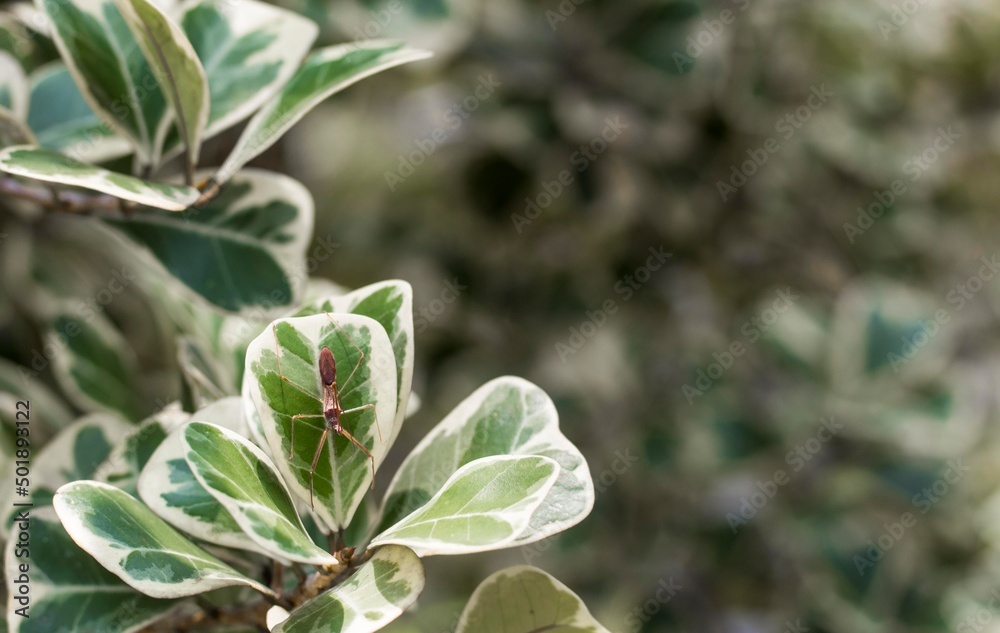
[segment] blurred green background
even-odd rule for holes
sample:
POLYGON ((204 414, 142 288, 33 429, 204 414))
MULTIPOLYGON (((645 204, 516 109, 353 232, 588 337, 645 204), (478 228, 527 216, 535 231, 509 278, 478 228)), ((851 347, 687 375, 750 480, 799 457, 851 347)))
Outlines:
MULTIPOLYGON (((470 557, 429 558, 427 588, 417 608, 386 630, 398 633, 449 633, 473 588, 492 571, 511 564, 538 565, 572 587, 611 631, 781 632, 1000 631, 1000 485, 997 381, 1000 364, 1000 223, 996 217, 1000 186, 1000 4, 986 0, 864 2, 553 0, 285 0, 323 26, 319 45, 376 37, 398 38, 435 51, 434 59, 367 80, 320 107, 254 164, 287 172, 307 185, 317 201, 316 244, 337 246, 316 273, 350 288, 397 277, 415 286, 417 364, 414 385, 424 407, 407 425, 378 480, 383 490, 394 467, 443 415, 481 384, 501 374, 521 375, 543 387, 558 404, 563 432, 586 454, 598 491, 594 512, 581 525, 538 545, 470 557)), ((204 163, 221 162, 239 130, 210 143, 204 163)), ((3 345, 5 357, 24 356, 16 325, 3 345)))

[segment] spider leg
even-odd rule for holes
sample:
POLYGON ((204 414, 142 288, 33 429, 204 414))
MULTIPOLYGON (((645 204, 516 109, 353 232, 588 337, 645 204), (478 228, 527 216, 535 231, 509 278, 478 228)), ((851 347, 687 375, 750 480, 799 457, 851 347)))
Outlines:
POLYGON ((371 452, 366 448, 347 431, 341 427, 337 432, 344 436, 366 455, 367 455, 371 463, 372 476, 371 489, 374 489, 374 483, 375 471, 374 458, 371 452))
POLYGON ((324 427, 320 440, 318 443, 316 451, 313 458, 310 470, 310 508, 314 508, 314 501, 313 497, 314 489, 314 476, 316 467, 330 427, 324 427))
POLYGON ((374 417, 379 438, 380 444, 382 441, 382 436, 378 419, 375 405, 371 403, 343 411, 342 410, 341 415, 345 414, 363 410, 367 409, 371 409, 374 417))
POLYGON ((325 416, 321 414, 299 414, 292 416, 290 427, 290 450, 288 459, 291 460, 293 456, 294 444, 294 436, 295 420, 306 418, 325 418, 325 416))

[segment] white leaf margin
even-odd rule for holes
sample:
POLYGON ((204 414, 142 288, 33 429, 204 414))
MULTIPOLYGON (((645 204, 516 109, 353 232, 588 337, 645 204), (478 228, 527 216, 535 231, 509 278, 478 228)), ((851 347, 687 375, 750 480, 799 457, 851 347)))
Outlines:
MULTIPOLYGON (((559 416, 554 404, 546 392, 532 382, 518 376, 503 376, 487 382, 467 397, 425 436, 409 454, 396 472, 387 489, 383 503, 383 507, 393 492, 401 489, 402 479, 409 462, 425 451, 430 450, 444 436, 461 434, 469 419, 480 409, 487 398, 500 388, 508 387, 524 394, 536 393, 543 397, 543 411, 539 413, 552 420, 541 433, 534 435, 528 443, 518 448, 516 455, 538 454, 531 451, 544 452, 553 448, 572 453, 579 457, 580 462, 574 470, 570 471, 560 467, 560 480, 566 473, 584 484, 584 507, 570 519, 550 523, 545 530, 531 530, 529 525, 515 540, 515 544, 523 545, 543 539, 566 530, 580 523, 592 512, 596 497, 594 485, 589 466, 584 455, 562 432, 559 426, 559 416)), ((416 485, 411 477, 408 487, 416 485)))
MULTIPOLYGON (((258 550, 283 562, 291 561, 316 565, 335 566, 341 564, 336 558, 310 542, 315 553, 311 556, 301 556, 280 548, 269 539, 262 537, 252 526, 244 511, 250 504, 235 499, 206 484, 203 473, 188 460, 188 464, 198 482, 233 518, 250 540, 256 544, 258 550)), ((218 426, 223 436, 234 443, 248 450, 267 468, 271 470, 294 506, 294 498, 272 460, 258 447, 247 439, 228 429, 218 426)), ((297 523, 292 526, 300 531, 305 540, 310 539, 300 519, 296 514, 297 523)), ((186 456, 191 450, 182 431, 181 442, 186 456)), ((275 514, 270 508, 261 504, 253 505, 270 514, 275 514)), ((288 521, 284 516, 277 515, 278 520, 288 521)))
MULTIPOLYGON (((534 455, 497 455, 471 461, 455 471, 438 492, 425 504, 406 516, 372 540, 370 547, 376 547, 390 544, 403 545, 413 550, 422 558, 427 556, 442 555, 468 554, 507 548, 516 544, 516 539, 528 525, 534 513, 543 502, 559 476, 560 466, 556 461, 546 457, 534 455), (394 537, 393 532, 433 506, 449 489, 453 483, 461 479, 471 472, 506 462, 513 464, 524 461, 536 461, 540 464, 549 464, 553 470, 542 483, 513 507, 500 509, 488 514, 499 516, 513 528, 509 537, 486 545, 468 545, 428 538, 414 538, 394 537)), ((451 515, 449 517, 459 517, 462 515, 451 515)))
MULTIPOLYGON (((77 545, 92 556, 107 569, 136 590, 154 598, 180 598, 234 585, 244 585, 255 589, 266 595, 274 596, 274 592, 260 583, 244 576, 233 570, 233 575, 222 575, 217 571, 196 579, 190 579, 178 584, 170 590, 161 583, 131 577, 119 564, 130 551, 111 546, 108 541, 94 534, 67 500, 65 496, 77 487, 90 487, 103 489, 112 495, 121 495, 140 504, 143 503, 114 486, 94 481, 84 480, 65 484, 58 490, 54 500, 55 511, 67 532, 77 545), (120 562, 111 567, 104 562, 116 559, 120 562)), ((175 532, 175 529, 164 522, 166 528, 175 532)), ((214 558, 211 554, 205 552, 206 556, 214 558)), ((216 559, 212 563, 222 563, 216 559)))

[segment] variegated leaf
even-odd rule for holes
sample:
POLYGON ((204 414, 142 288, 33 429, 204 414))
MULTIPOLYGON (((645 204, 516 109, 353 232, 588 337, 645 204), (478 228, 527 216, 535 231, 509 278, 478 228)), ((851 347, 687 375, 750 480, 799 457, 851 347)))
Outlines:
POLYGON ((347 526, 372 481, 370 459, 343 436, 330 432, 320 441, 325 428, 318 361, 322 348, 328 347, 336 360, 336 380, 341 406, 345 413, 340 419, 343 428, 373 455, 376 468, 382 461, 388 449, 386 440, 394 433, 396 402, 396 369, 392 346, 382 326, 367 316, 336 313, 276 321, 251 343, 246 356, 245 384, 246 390, 260 417, 266 439, 279 470, 292 490, 303 500, 315 499, 315 511, 332 529, 347 526), (318 450, 319 454, 314 476, 309 473, 318 450))
MULTIPOLYGON (((159 516, 177 528, 203 541, 218 545, 262 553, 267 553, 245 534, 229 512, 202 486, 186 460, 181 428, 176 428, 156 449, 139 476, 137 487, 139 497, 159 516)), ((228 398, 212 404, 192 414, 191 419, 211 423, 239 432, 243 427, 241 398, 228 398)))
POLYGON ((210 137, 248 117, 262 105, 293 75, 319 33, 315 23, 293 12, 254 0, 242 0, 237 11, 231 10, 230 0, 202 0, 187 5, 180 19, 181 25, 201 60, 208 78, 211 108, 205 136, 210 137))
MULTIPOLYGON (((94 478, 100 467, 110 455, 116 442, 130 430, 131 426, 116 416, 105 414, 91 414, 80 419, 63 430, 36 454, 29 482, 30 496, 18 497, 13 501, 32 503, 36 508, 51 505, 54 494, 62 484, 82 479, 94 478)), ((9 529, 13 518, 19 510, 7 508, 5 512, 4 533, 9 529)))
POLYGON ((528 631, 557 631, 561 633, 610 633, 590 613, 579 597, 563 584, 545 572, 530 566, 515 566, 495 573, 482 582, 472 595, 459 620, 456 633, 522 633, 528 631))
POLYGON ((32 146, 13 146, 0 151, 0 171, 26 178, 56 184, 82 188, 107 194, 120 199, 161 209, 176 211, 184 210, 200 196, 199 191, 192 187, 154 182, 115 172, 79 161, 54 151, 32 146))
POLYGON ((422 556, 471 553, 504 548, 515 544, 515 539, 529 526, 532 516, 545 499, 559 475, 560 465, 548 457, 502 455, 478 459, 463 466, 446 481, 439 492, 424 505, 377 536, 371 543, 371 547, 388 544, 406 545, 422 556))
POLYGON ((430 53, 407 48, 400 44, 372 40, 354 44, 341 45, 322 49, 312 54, 275 96, 267 102, 250 121, 236 145, 216 176, 217 182, 225 182, 238 172, 241 167, 275 143, 284 133, 320 102, 366 77, 399 65, 429 57, 430 53))
POLYGON ((10 633, 118 633, 138 630, 170 613, 179 603, 173 600, 158 599, 141 594, 104 568, 71 539, 51 508, 30 509, 29 535, 30 547, 20 547, 16 537, 7 542, 5 572, 8 594, 7 617, 10 633), (21 596, 21 587, 25 587, 29 595, 21 596), (19 582, 27 577, 28 583, 19 582))
POLYGON ((53 360, 53 372, 62 389, 79 406, 87 410, 117 413, 128 420, 140 419, 141 406, 136 379, 138 374, 137 361, 133 351, 123 337, 103 315, 97 313, 90 319, 63 313, 53 319, 47 338, 48 342, 57 352, 53 360))
POLYGON ((132 151, 133 146, 96 115, 79 91, 68 68, 63 63, 55 62, 35 71, 31 76, 31 100, 28 115, 28 125, 37 137, 38 144, 47 149, 58 151, 79 161, 93 164, 127 155, 132 151), (54 103, 58 103, 60 107, 50 107, 54 103))
MULTIPOLYGON (((197 165, 203 133, 208 120, 210 105, 207 78, 197 54, 181 28, 150 0, 114 0, 151 68, 155 69, 156 78, 172 110, 172 120, 178 131, 185 150, 188 177, 192 185, 194 171, 197 165)), ((166 129, 161 127, 155 140, 157 147, 161 147, 166 135, 166 129)))
POLYGON ((124 217, 107 218, 106 222, 135 242, 144 246, 174 278, 216 306, 232 312, 265 306, 270 307, 292 305, 298 299, 306 277, 304 252, 313 228, 314 206, 309 192, 298 182, 279 174, 257 170, 245 170, 220 195, 207 205, 177 214, 151 209, 141 209, 124 217))
POLYGON ((92 479, 112 484, 134 496, 137 494, 137 482, 139 475, 153 454, 171 432, 187 421, 190 417, 176 402, 145 420, 115 446, 105 461, 93 475, 78 477, 78 479, 92 479))
POLYGON ((575 525, 590 513, 594 502, 594 487, 586 460, 580 452, 559 430, 557 410, 545 392, 528 381, 514 377, 503 377, 489 382, 463 401, 417 445, 397 472, 387 492, 383 506, 383 517, 379 523, 383 529, 421 506, 442 487, 446 479, 460 467, 477 459, 493 455, 538 455, 553 459, 560 465, 559 478, 524 530, 515 540, 518 545, 539 540, 575 525))
POLYGON ((412 288, 406 281, 392 280, 370 285, 350 292, 328 297, 300 310, 294 316, 304 316, 329 312, 353 313, 370 317, 377 321, 385 328, 393 347, 397 372, 397 396, 396 421, 393 435, 388 437, 388 445, 392 446, 406 416, 412 381, 414 362, 414 338, 412 288))
POLYGON ((377 549, 371 559, 366 562, 345 582, 307 602, 292 612, 289 617, 272 628, 272 633, 370 633, 383 628, 398 617, 414 602, 424 586, 424 572, 419 558, 408 548, 397 546, 388 546, 377 549))
POLYGON ((126 493, 109 485, 91 481, 81 481, 63 485, 56 494, 54 505, 59 518, 74 541, 108 570, 132 587, 149 596, 160 598, 175 598, 193 595, 222 587, 244 585, 273 596, 270 589, 243 575, 194 544, 157 516, 146 506, 126 493))
POLYGON ((51 20, 54 40, 78 87, 95 112, 110 126, 132 142, 142 163, 150 165, 158 162, 160 152, 159 141, 169 120, 167 102, 153 71, 113 0, 36 0, 36 6, 51 20))
POLYGON ((221 427, 199 422, 193 422, 185 427, 181 435, 185 458, 200 485, 224 507, 245 533, 265 552, 277 559, 323 565, 338 565, 337 561, 332 555, 316 546, 308 535, 297 513, 292 498, 269 458, 258 448, 240 435, 221 427))

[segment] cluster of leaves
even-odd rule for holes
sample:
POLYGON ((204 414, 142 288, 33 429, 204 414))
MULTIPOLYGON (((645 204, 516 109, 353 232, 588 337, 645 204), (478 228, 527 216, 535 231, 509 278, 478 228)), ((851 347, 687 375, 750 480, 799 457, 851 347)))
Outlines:
MULTIPOLYGON (((341 399, 344 425, 381 465, 408 412, 413 359, 410 287, 402 282, 387 282, 305 305, 290 317, 276 321, 247 345, 241 394, 212 401, 190 414, 172 406, 130 428, 120 415, 96 412, 66 427, 36 458, 51 471, 37 473, 30 562, 35 572, 29 620, 17 616, 18 602, 10 602, 7 622, 13 631, 72 630, 128 631, 166 617, 173 627, 205 617, 182 599, 226 587, 245 588, 232 594, 226 622, 261 623, 264 616, 274 631, 377 631, 413 602, 425 584, 419 557, 485 551, 534 542, 574 525, 591 511, 594 489, 583 457, 558 430, 555 407, 542 390, 519 378, 501 378, 484 385, 451 412, 404 461, 379 505, 364 500, 374 477, 367 456, 339 435, 319 443, 324 430, 317 357, 327 347, 338 361, 341 399), (290 566, 302 575, 287 577, 276 569, 290 566), (267 600, 254 600, 245 591, 258 592, 267 600), (60 562, 67 556, 76 561, 71 568, 60 562), (100 588, 100 600, 88 599, 100 588)), ((556 608, 542 625, 573 624, 583 630, 601 630, 574 597, 574 609, 556 608)), ((534 570, 524 568, 490 580, 479 592, 505 592, 511 573, 565 594, 566 589, 534 570)), ((7 542, 7 578, 13 583, 25 558, 16 556, 17 536, 7 542)), ((90 366, 73 373, 80 381, 99 380, 99 367, 81 353, 70 359, 90 366)), ((560 603, 533 592, 526 599, 540 602, 535 616, 560 603)), ((516 610, 519 596, 489 606, 516 610)), ((487 607, 472 600, 468 617, 487 607)))
MULTIPOLYGON (((410 394, 414 364, 412 291, 406 282, 390 281, 349 292, 306 276, 305 250, 313 224, 314 203, 304 187, 280 174, 243 168, 320 101, 371 74, 427 55, 390 42, 366 41, 309 52, 317 27, 294 13, 250 0, 234 8, 219 0, 173 5, 142 0, 49 0, 22 11, 23 22, 0 25, 14 55, 0 54, 0 169, 17 229, 78 210, 98 218, 69 218, 72 247, 30 238, 4 249, 8 272, 24 283, 23 308, 42 324, 44 355, 35 350, 28 364, 0 363, 2 401, 30 400, 34 441, 49 440, 34 458, 30 544, 22 553, 17 512, 5 517, 9 631, 137 631, 267 625, 271 631, 372 631, 382 628, 413 603, 425 584, 420 557, 486 551, 533 543, 578 524, 593 508, 594 490, 585 458, 559 431, 555 406, 543 390, 519 378, 496 378, 465 399, 406 458, 379 504, 365 496, 407 416, 418 406, 410 394), (143 309, 173 346, 181 403, 149 407, 143 349, 132 349, 129 330, 143 329, 143 309), (334 354, 342 425, 357 444, 326 426, 318 359, 324 348, 334 354), (204 141, 253 115, 220 168, 200 173, 197 162, 204 141), (79 259, 90 260, 109 243, 134 271, 102 289, 79 259), (136 277, 144 306, 82 304, 81 297, 121 292, 136 277), (24 563, 31 565, 31 603, 15 600, 24 563), (53 48, 62 59, 33 68, 35 57, 53 48), (39 375, 49 369, 63 398, 39 375), (38 219, 38 205, 52 210, 38 219)), ((534 568, 511 568, 486 579, 463 612, 460 631, 482 631, 500 618, 524 628, 603 631, 572 591, 534 568)), ((5 461, 11 453, 11 433, 3 436, 5 461)))
POLYGON ((62 58, 27 73, 11 54, 2 54, 0 104, 5 133, 1 139, 0 170, 12 177, 1 187, 9 194, 39 201, 56 208, 97 213, 120 233, 148 248, 174 276, 223 309, 234 310, 264 302, 291 307, 303 284, 304 271, 291 269, 287 252, 311 233, 312 219, 302 191, 287 191, 273 209, 261 209, 259 190, 294 189, 295 184, 241 167, 267 149, 319 102, 372 74, 429 56, 426 52, 377 39, 309 51, 318 31, 314 23, 292 12, 251 0, 235 8, 220 0, 188 3, 169 12, 148 1, 40 2, 28 25, 42 25, 62 58), (220 168, 195 173, 202 143, 253 115, 220 168), (131 163, 131 174, 114 168, 131 163), (239 269, 257 271, 254 275, 234 274, 239 269), (219 198, 219 190, 226 183, 233 185, 219 198), (122 218, 119 209, 133 212, 122 218))

